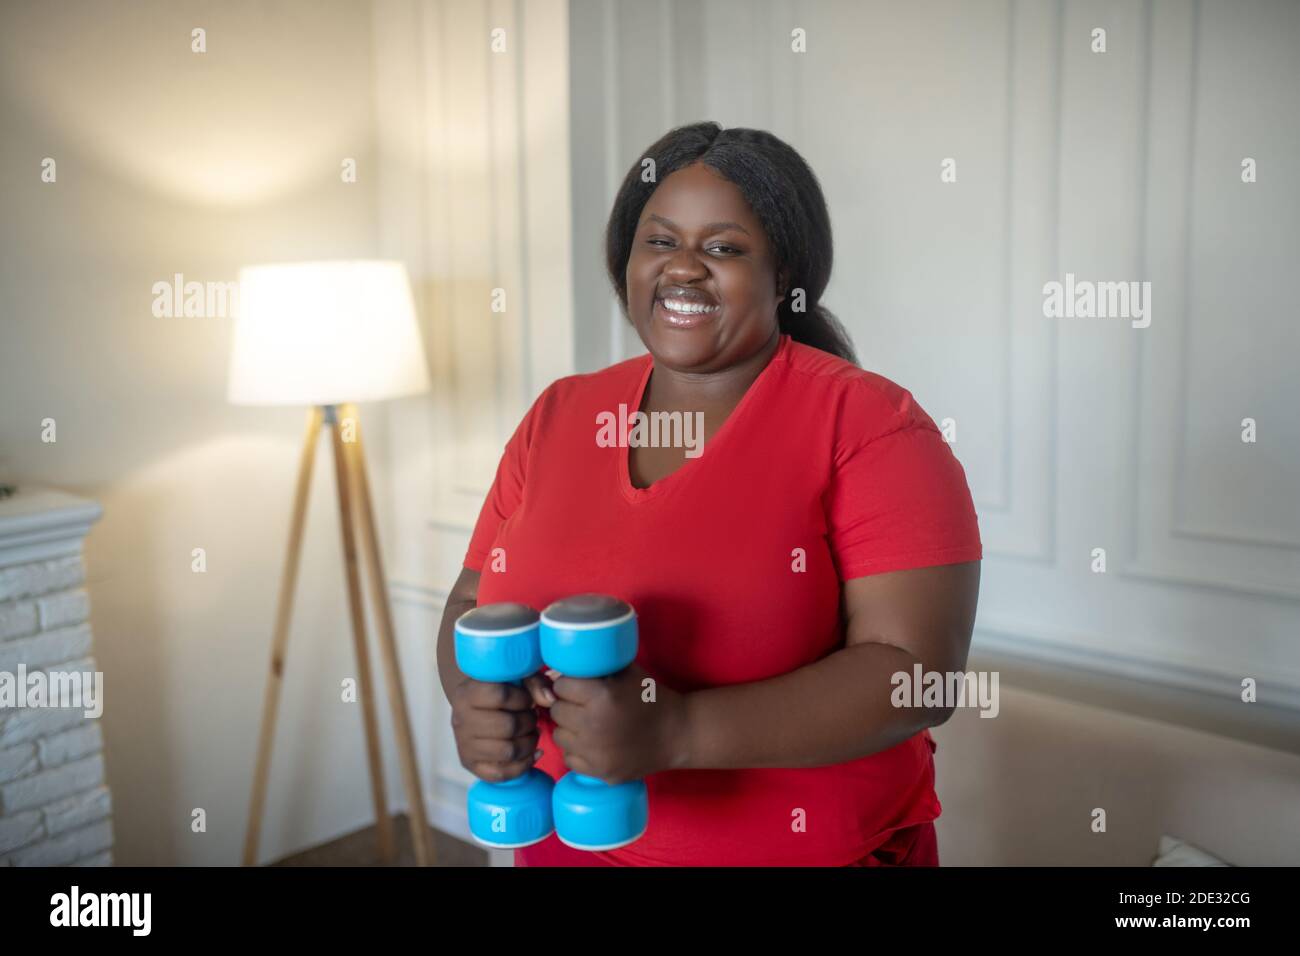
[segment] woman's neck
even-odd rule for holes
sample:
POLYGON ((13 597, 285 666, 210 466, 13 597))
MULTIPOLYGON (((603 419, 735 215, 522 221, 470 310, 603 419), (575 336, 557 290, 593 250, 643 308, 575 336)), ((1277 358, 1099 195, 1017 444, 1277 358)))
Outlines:
POLYGON ((656 363, 651 376, 642 410, 715 409, 730 409, 738 403, 775 354, 780 344, 779 327, 759 351, 740 362, 721 370, 700 373, 678 370, 656 363))

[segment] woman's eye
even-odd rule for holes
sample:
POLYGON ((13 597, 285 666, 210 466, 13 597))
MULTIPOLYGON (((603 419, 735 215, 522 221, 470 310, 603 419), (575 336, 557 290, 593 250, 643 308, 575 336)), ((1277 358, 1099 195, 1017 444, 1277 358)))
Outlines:
MULTIPOLYGON (((723 252, 725 254, 735 254, 742 251, 734 247, 719 244, 711 248, 711 251, 723 252)), ((647 239, 647 245, 658 246, 672 246, 671 240, 657 238, 647 239)))

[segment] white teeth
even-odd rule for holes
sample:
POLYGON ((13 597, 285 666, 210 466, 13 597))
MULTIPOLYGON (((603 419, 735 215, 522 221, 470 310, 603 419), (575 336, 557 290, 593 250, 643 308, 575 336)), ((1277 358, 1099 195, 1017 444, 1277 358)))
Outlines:
POLYGON ((660 301, 663 306, 670 311, 685 314, 697 314, 710 313, 716 311, 718 306, 714 305, 706 306, 681 300, 661 299, 660 301))

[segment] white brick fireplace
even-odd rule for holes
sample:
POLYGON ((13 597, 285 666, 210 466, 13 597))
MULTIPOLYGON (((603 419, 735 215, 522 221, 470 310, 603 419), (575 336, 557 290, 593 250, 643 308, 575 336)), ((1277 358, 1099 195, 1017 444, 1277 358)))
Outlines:
MULTIPOLYGON (((0 866, 112 865, 111 797, 105 783, 101 730, 98 718, 85 716, 85 708, 17 707, 0 698, 0 866)), ((95 672, 82 551, 83 539, 102 511, 96 503, 52 490, 25 488, 0 501, 0 680, 15 682, 21 665, 27 675, 37 672, 95 672)))

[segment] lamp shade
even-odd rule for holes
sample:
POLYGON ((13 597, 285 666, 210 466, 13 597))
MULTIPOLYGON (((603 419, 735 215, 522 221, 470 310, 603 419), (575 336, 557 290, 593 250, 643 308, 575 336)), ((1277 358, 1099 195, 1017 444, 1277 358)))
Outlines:
POLYGON ((379 400, 425 391, 430 384, 408 276, 402 262, 355 260, 271 264, 246 267, 239 272, 239 313, 235 327, 228 383, 228 398, 231 403, 262 405, 321 405, 379 400))

